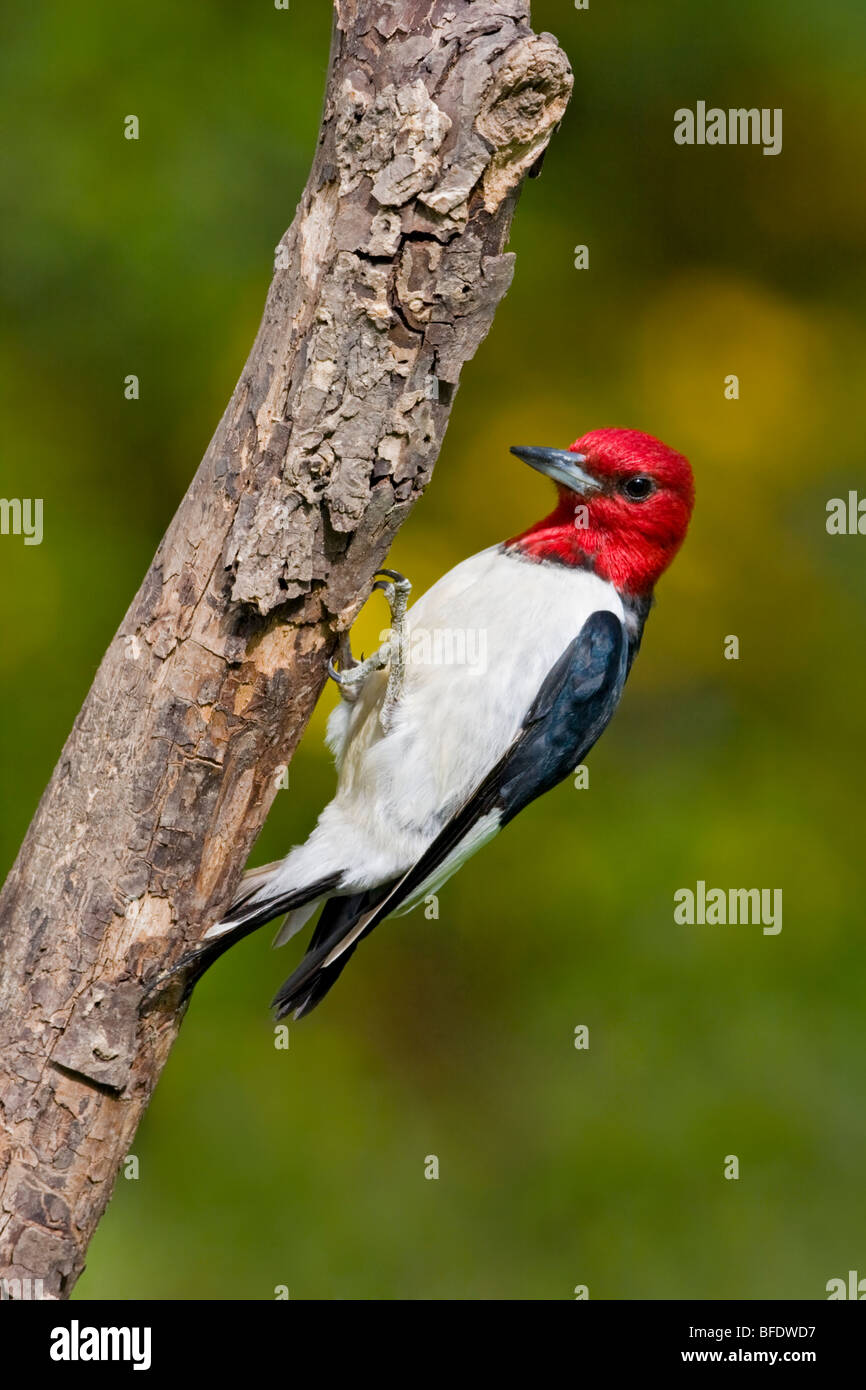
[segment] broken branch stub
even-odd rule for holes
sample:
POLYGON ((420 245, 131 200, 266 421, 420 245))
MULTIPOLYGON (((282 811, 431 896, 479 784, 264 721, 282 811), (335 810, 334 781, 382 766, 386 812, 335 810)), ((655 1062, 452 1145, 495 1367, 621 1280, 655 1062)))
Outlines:
POLYGON ((0 898, 0 1280, 41 1280, 45 1295, 67 1296, 178 1029, 184 1004, 168 991, 143 1013, 144 984, 171 964, 226 906, 275 793, 275 773, 288 763, 322 686, 336 635, 351 624, 402 520, 429 480, 463 365, 484 338, 513 271, 504 249, 517 192, 562 114, 572 85, 568 63, 551 36, 531 34, 524 0, 338 0, 323 120, 314 166, 293 223, 277 250, 276 268, 256 342, 210 447, 97 674, 0 898))

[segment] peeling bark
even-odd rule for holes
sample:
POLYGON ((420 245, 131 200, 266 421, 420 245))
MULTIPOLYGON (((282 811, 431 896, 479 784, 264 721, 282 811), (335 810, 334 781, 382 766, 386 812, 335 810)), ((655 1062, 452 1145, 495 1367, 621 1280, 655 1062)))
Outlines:
POLYGON ((173 963, 227 905, 274 794, 276 770, 287 764, 322 687, 337 634, 351 625, 399 526, 429 481, 463 365, 482 341, 511 278, 514 258, 503 251, 521 180, 538 160, 568 101, 572 74, 553 37, 531 34, 525 0, 338 0, 321 132, 313 168, 294 221, 277 249, 276 267, 256 342, 207 453, 95 678, 0 899, 0 1279, 43 1279, 46 1295, 67 1297, 179 1026, 184 1006, 168 995, 142 1014, 143 981, 173 963))

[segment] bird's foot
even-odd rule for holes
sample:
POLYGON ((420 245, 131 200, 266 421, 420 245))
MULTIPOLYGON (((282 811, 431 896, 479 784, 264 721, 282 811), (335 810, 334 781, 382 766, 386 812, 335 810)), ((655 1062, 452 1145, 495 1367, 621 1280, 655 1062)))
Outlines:
POLYGON ((356 661, 350 656, 348 663, 342 652, 338 652, 340 664, 338 669, 331 659, 328 663, 328 674, 337 683, 342 698, 349 703, 353 703, 357 700, 368 677, 373 673, 384 668, 388 660, 388 648, 384 647, 365 660, 356 661))
POLYGON ((328 674, 338 684, 342 698, 351 704, 357 700, 368 676, 389 666, 388 682, 379 721, 386 732, 390 729, 394 710, 401 694, 405 671, 405 616, 412 585, 401 573, 388 569, 377 570, 373 590, 380 590, 384 593, 389 606, 391 621, 389 639, 369 658, 356 661, 353 657, 348 633, 344 632, 339 635, 337 658, 339 667, 330 659, 328 663, 328 674))

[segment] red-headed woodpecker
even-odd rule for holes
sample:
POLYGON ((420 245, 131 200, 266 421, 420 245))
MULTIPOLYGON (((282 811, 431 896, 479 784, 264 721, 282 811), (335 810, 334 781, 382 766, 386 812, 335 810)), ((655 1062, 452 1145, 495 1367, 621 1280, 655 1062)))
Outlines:
POLYGON ((304 1016, 325 996, 358 945, 386 916, 410 908, 435 890, 525 806, 569 775, 583 760, 613 715, 642 636, 656 581, 672 560, 687 531, 695 494, 691 469, 685 457, 647 434, 623 429, 602 429, 582 436, 569 449, 515 448, 511 452, 556 482, 557 508, 526 531, 455 566, 407 611, 408 583, 393 571, 380 571, 392 614, 391 637, 375 656, 358 665, 344 649, 340 670, 330 667, 344 697, 329 719, 328 740, 338 766, 338 788, 308 839, 279 862, 248 873, 228 919, 212 927, 189 961, 195 977, 233 942, 281 914, 288 913, 275 944, 288 940, 323 905, 307 954, 273 1000, 279 1015, 304 1016), (464 637, 445 653, 463 660, 443 660, 437 633, 464 637), (477 637, 468 661, 466 634, 477 637))

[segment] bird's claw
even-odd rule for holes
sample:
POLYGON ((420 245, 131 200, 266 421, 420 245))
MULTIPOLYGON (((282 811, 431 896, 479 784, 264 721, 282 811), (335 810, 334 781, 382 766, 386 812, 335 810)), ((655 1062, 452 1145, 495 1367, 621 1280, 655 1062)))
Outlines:
POLYGON ((405 602, 412 588, 411 582, 403 575, 396 571, 384 568, 376 571, 375 581, 372 587, 373 591, 382 590, 388 598, 389 605, 394 606, 394 601, 401 599, 405 602), (381 574, 386 579, 378 579, 381 574))
POLYGON ((338 685, 342 698, 351 704, 356 701, 368 676, 386 665, 388 657, 387 649, 383 652, 376 652, 369 658, 338 669, 331 658, 328 662, 328 674, 338 685))
POLYGON ((356 701, 367 678, 372 673, 390 665, 387 689, 380 716, 382 727, 387 731, 390 726, 394 708, 402 688, 403 676, 403 622, 412 586, 410 581, 398 571, 384 568, 376 571, 371 591, 381 590, 386 595, 391 617, 391 640, 369 658, 355 663, 347 633, 341 633, 339 641, 339 669, 331 657, 327 667, 329 677, 337 683, 343 699, 350 703, 356 701))

